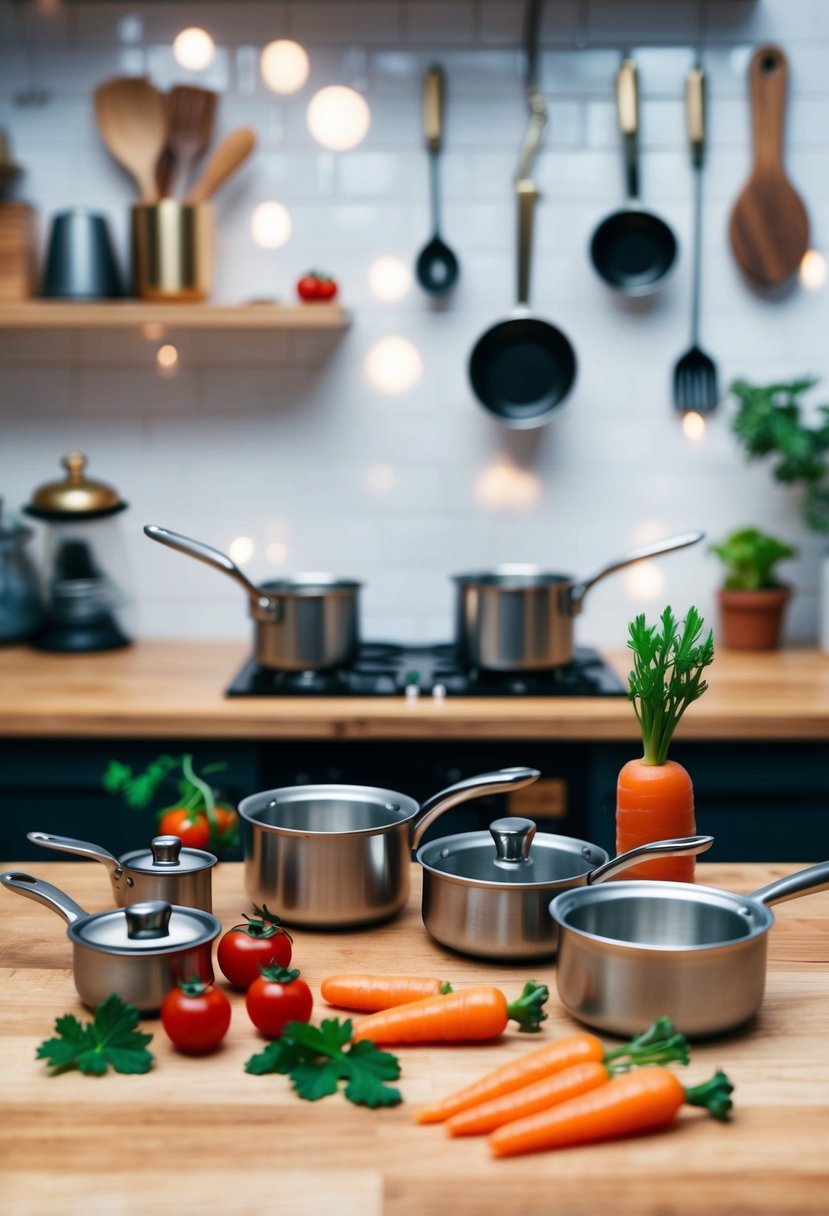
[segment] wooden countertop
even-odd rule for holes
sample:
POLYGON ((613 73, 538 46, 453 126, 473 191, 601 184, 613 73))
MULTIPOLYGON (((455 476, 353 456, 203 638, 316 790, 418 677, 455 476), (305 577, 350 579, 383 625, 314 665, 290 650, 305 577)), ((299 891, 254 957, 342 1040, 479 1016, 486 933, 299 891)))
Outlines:
MULTIPOLYGON (((402 698, 225 698, 222 692, 247 656, 245 644, 222 641, 144 641, 126 650, 80 656, 44 654, 23 646, 0 650, 0 737, 137 737, 348 739, 411 739, 444 738, 629 740, 637 737, 636 721, 626 698, 448 698, 440 705, 427 696, 411 703, 402 698)), ((685 715, 677 737, 683 740, 740 739, 829 739, 829 658, 814 649, 789 649, 760 655, 722 651, 711 670, 709 693, 685 715)), ((623 677, 628 665, 625 651, 607 656, 623 677)))
MULTIPOLYGON (((51 1035, 55 1018, 68 1010, 85 1017, 71 982, 70 946, 59 918, 28 900, 3 892, 0 925, 0 1102, 6 1113, 0 1147, 4 1176, 4 1209, 19 1216, 116 1212, 124 1216, 202 1216, 206 1211, 262 1216, 295 1210, 310 1216, 417 1216, 440 1209, 464 1216, 521 1216, 530 1213, 714 1216, 824 1215, 829 1177, 829 893, 780 905, 770 937, 767 991, 760 1013, 748 1028, 709 1044, 696 1044, 683 1079, 697 1084, 721 1065, 735 1084, 733 1120, 722 1126, 696 1110, 684 1109, 673 1130, 632 1140, 501 1161, 492 1160, 480 1140, 449 1140, 440 1127, 416 1127, 411 1120, 413 1110, 526 1049, 573 1031, 574 1024, 557 1004, 552 963, 521 969, 461 959, 433 943, 420 923, 418 873, 408 908, 391 924, 353 934, 295 933, 294 959, 313 989, 319 1018, 318 984, 330 972, 358 969, 440 975, 457 986, 494 981, 511 994, 530 976, 550 983, 549 1019, 538 1037, 509 1032, 495 1045, 398 1049, 404 1105, 377 1112, 351 1106, 339 1094, 310 1105, 295 1097, 285 1077, 245 1075, 243 1062, 261 1047, 238 994, 232 994, 233 1018, 228 1038, 217 1054, 197 1060, 175 1054, 157 1020, 148 1020, 156 1066, 147 1076, 84 1077, 75 1072, 51 1079, 34 1057, 38 1043, 51 1035)), ((72 862, 39 864, 38 875, 58 884, 91 911, 107 907, 108 884, 101 866, 72 862)), ((731 890, 749 891, 797 866, 700 864, 699 879, 731 890)), ((226 928, 243 909, 241 864, 224 863, 216 872, 213 903, 226 928)))

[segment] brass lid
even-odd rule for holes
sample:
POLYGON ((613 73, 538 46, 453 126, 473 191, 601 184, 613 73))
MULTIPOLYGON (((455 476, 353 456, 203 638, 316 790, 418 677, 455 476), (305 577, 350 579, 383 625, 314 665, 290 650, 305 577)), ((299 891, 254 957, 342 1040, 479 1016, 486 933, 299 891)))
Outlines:
POLYGON ((37 518, 48 520, 57 520, 67 517, 93 519, 113 514, 126 508, 127 504, 121 500, 116 490, 107 484, 89 479, 85 474, 87 459, 82 453, 74 451, 62 456, 61 463, 68 473, 64 480, 46 483, 35 490, 31 501, 25 509, 26 513, 37 518))

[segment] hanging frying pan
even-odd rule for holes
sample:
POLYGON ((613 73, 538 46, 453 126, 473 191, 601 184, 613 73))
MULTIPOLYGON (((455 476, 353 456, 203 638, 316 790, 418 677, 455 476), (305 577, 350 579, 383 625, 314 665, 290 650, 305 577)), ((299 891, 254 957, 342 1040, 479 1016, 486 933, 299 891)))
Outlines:
POLYGON ((605 218, 596 230, 591 241, 590 254, 595 269, 608 286, 630 296, 647 295, 660 288, 675 263, 677 251, 676 239, 670 227, 656 215, 643 209, 639 200, 638 149, 638 92, 636 68, 631 58, 624 58, 617 74, 617 103, 620 128, 624 137, 627 192, 626 206, 605 218))

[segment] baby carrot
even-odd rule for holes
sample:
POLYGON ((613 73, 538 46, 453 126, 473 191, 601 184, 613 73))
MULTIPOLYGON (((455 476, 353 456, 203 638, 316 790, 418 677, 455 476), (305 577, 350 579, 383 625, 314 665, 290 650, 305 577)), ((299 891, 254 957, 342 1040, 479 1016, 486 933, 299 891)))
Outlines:
POLYGON ((338 1007, 366 1012, 373 1012, 431 997, 444 995, 452 991, 451 985, 435 978, 410 976, 388 976, 364 974, 341 974, 324 979, 321 985, 321 996, 330 1004, 338 1007))
POLYGON ((493 987, 478 987, 401 1005, 378 1012, 355 1022, 353 1032, 353 1041, 367 1039, 379 1044, 424 1043, 482 1041, 496 1038, 504 1031, 509 1020, 517 1020, 522 1031, 536 1031, 547 1015, 541 1010, 549 995, 548 987, 529 980, 517 1001, 509 1004, 501 991, 493 987))
POLYGON ((452 1136, 482 1135, 493 1131, 504 1124, 526 1117, 607 1084, 613 1074, 601 1062, 584 1062, 547 1077, 535 1083, 507 1093, 500 1097, 462 1111, 448 1119, 445 1124, 447 1133, 452 1136))
POLYGON ((720 1070, 707 1082, 686 1090, 673 1072, 661 1066, 648 1066, 614 1078, 605 1085, 535 1114, 503 1125, 490 1135, 488 1142, 493 1155, 500 1157, 604 1141, 666 1127, 672 1123, 684 1102, 704 1107, 716 1118, 725 1122, 732 1104, 730 1096, 734 1086, 720 1070))
POLYGON ((514 1059, 487 1074, 478 1081, 451 1094, 442 1100, 421 1109, 415 1114, 415 1121, 422 1124, 441 1122, 467 1109, 521 1088, 580 1063, 596 1062, 617 1068, 621 1065, 661 1063, 677 1060, 687 1063, 687 1044, 683 1036, 677 1034, 669 1018, 658 1018, 645 1032, 629 1042, 609 1052, 595 1035, 583 1032, 571 1035, 514 1059))

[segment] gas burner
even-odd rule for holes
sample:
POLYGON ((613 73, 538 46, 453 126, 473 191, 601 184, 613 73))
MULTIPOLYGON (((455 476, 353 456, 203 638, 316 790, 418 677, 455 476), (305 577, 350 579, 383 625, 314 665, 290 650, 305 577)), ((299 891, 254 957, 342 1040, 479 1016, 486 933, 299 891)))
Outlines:
POLYGON ((329 671, 277 672, 261 668, 251 659, 242 668, 227 691, 227 696, 345 696, 387 697, 405 695, 407 688, 415 686, 421 694, 430 695, 441 686, 446 696, 501 697, 542 696, 625 696, 626 690, 621 680, 596 651, 588 648, 577 648, 572 662, 550 671, 509 672, 469 671, 459 663, 454 646, 450 643, 419 646, 380 642, 362 643, 352 667, 329 671))

